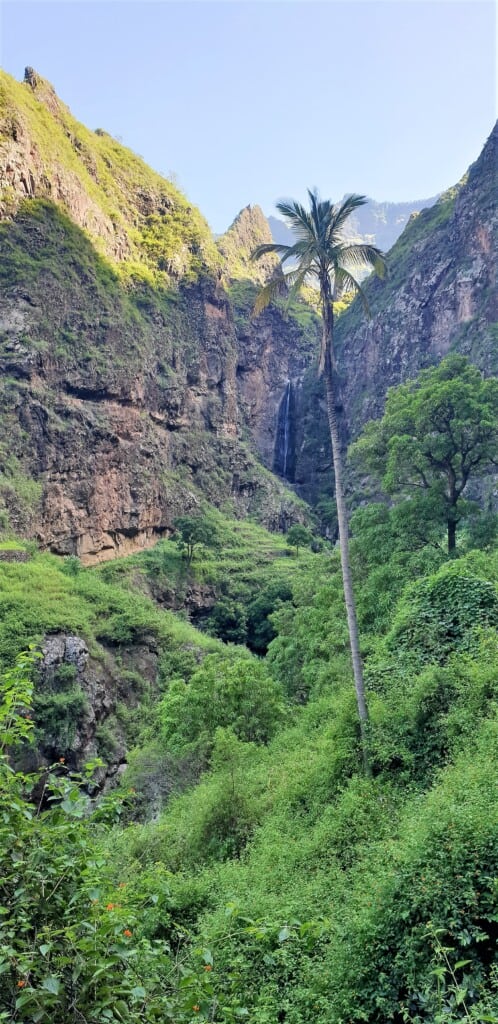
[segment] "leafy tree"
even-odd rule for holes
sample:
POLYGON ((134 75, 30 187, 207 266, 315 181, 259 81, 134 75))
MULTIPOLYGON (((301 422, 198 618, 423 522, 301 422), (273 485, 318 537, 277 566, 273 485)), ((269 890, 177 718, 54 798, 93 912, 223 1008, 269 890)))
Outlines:
POLYGON ((161 706, 162 736, 173 752, 181 753, 193 748, 207 752, 211 749, 217 728, 230 728, 239 739, 250 742, 267 743, 285 717, 283 693, 278 683, 270 677, 264 664, 252 656, 238 656, 228 655, 222 658, 218 655, 208 655, 186 685, 181 679, 172 680, 161 706))
POLYGON ((288 583, 282 580, 277 580, 264 587, 249 604, 247 610, 247 644, 251 650, 260 655, 265 655, 269 645, 276 635, 276 631, 270 617, 281 604, 292 600, 292 591, 288 583))
POLYGON ((289 530, 287 534, 287 541, 291 547, 295 547, 297 557, 299 554, 299 547, 302 546, 309 545, 311 538, 309 531, 301 524, 294 524, 289 530))
POLYGON ((215 525, 208 516, 202 515, 186 515, 178 517, 174 520, 174 524, 176 532, 175 539, 179 545, 180 549, 185 553, 187 563, 190 567, 194 554, 194 550, 199 544, 203 544, 209 547, 213 547, 217 545, 217 534, 215 525))
POLYGON ((212 610, 209 620, 209 630, 216 636, 227 643, 245 644, 247 632, 247 617, 244 605, 227 597, 217 601, 212 610))
POLYGON ((308 210, 293 199, 277 203, 277 209, 294 232, 297 241, 292 245, 272 243, 259 246, 252 256, 257 259, 269 253, 276 253, 280 258, 282 267, 289 260, 294 268, 272 279, 261 291, 255 306, 255 313, 259 313, 278 292, 283 280, 290 286, 291 295, 307 283, 314 282, 319 286, 322 327, 322 337, 319 360, 319 373, 324 375, 328 418, 335 479, 335 489, 343 584, 356 693, 361 732, 365 771, 369 771, 366 733, 368 718, 349 555, 348 519, 344 493, 342 461, 337 413, 338 395, 338 378, 333 344, 334 328, 334 304, 347 292, 360 293, 366 306, 364 294, 354 275, 355 270, 371 265, 380 276, 384 273, 385 263, 380 250, 369 244, 352 244, 344 239, 344 227, 350 215, 367 201, 365 196, 351 195, 335 206, 328 200, 320 200, 317 190, 308 191, 310 206, 308 210))
POLYGON ((389 390, 383 417, 367 424, 362 436, 352 448, 352 454, 365 469, 378 477, 387 493, 410 498, 413 526, 423 533, 426 525, 445 524, 449 554, 455 551, 457 526, 470 507, 462 496, 470 480, 498 460, 498 380, 484 379, 478 369, 461 356, 448 356, 438 367, 423 371, 417 379, 389 390))

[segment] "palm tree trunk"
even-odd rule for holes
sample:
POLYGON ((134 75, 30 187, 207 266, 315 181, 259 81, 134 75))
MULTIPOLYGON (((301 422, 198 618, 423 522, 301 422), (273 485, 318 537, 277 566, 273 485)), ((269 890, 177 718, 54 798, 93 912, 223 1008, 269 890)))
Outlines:
POLYGON ((362 664, 359 646, 358 630, 349 555, 349 535, 347 511, 344 496, 342 460, 335 400, 335 389, 334 385, 335 371, 332 344, 332 311, 324 321, 324 370, 327 410, 335 478, 335 496, 337 511, 341 563, 343 584, 356 695, 359 718, 364 769, 368 777, 371 773, 368 743, 368 710, 365 695, 362 664))

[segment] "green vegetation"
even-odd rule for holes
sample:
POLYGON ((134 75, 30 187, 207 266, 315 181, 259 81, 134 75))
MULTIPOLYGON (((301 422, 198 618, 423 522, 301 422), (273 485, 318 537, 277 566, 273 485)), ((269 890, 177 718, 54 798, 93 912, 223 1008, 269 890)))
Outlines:
MULTIPOLYGON (((0 521, 3 553, 31 558, 0 562, 0 1023, 24 1024, 236 1024, 498 1024, 498 552, 493 505, 475 517, 457 502, 458 543, 449 555, 443 543, 445 497, 435 475, 429 502, 416 502, 411 490, 419 456, 448 457, 445 438, 426 417, 437 408, 458 438, 456 472, 465 471, 466 448, 474 445, 469 477, 488 463, 495 387, 455 359, 400 390, 390 433, 384 420, 369 432, 384 431, 378 467, 397 504, 362 504, 351 518, 350 554, 369 713, 367 736, 370 773, 364 773, 365 725, 357 719, 340 551, 324 541, 310 544, 305 526, 274 535, 249 520, 237 521, 229 498, 235 465, 241 486, 255 493, 248 508, 276 524, 294 521, 296 503, 229 438, 212 447, 198 428, 175 435, 163 484, 180 496, 179 540, 88 570, 73 556, 57 559, 19 540, 42 496, 13 409, 27 382, 4 376, 0 398, 8 450, 0 451, 0 521)), ((42 358, 51 339, 66 371, 83 358, 89 378, 122 395, 143 365, 174 389, 183 370, 196 380, 203 300, 168 288, 219 265, 209 234, 182 196, 105 133, 82 130, 40 79, 36 92, 1 76, 1 130, 10 140, 27 131, 48 174, 54 160, 79 181, 95 215, 91 240, 49 201, 29 200, 0 228, 2 280, 9 296, 20 275, 35 291, 49 281, 66 296, 50 322, 34 318, 18 342, 42 358), (114 238, 126 247, 120 270, 104 247, 114 238), (171 369, 179 336, 186 354, 179 371, 171 369), (156 332, 164 355, 158 364, 156 332)), ((316 344, 315 296, 280 297, 266 317, 287 317, 290 342, 309 323, 308 344, 316 344)), ((407 236, 414 261, 428 225, 436 229, 452 214, 452 196, 410 223, 407 236)), ((231 285, 240 325, 248 330, 254 286, 241 277, 231 285)), ((54 436, 71 428, 48 399, 42 413, 54 436)), ((322 514, 334 531, 338 515, 323 501, 322 514)), ((106 425, 96 407, 90 430, 106 425)), ((315 406, 324 393, 307 381, 315 406)))
POLYGON ((181 552, 185 555, 187 566, 191 565, 195 550, 200 544, 210 548, 216 548, 220 545, 217 539, 216 518, 207 514, 176 517, 174 523, 177 543, 181 552))
POLYGON ((287 541, 290 546, 296 548, 296 556, 299 557, 299 548, 309 545, 311 541, 311 535, 308 529, 301 524, 296 524, 291 527, 287 534, 287 541))
POLYGON ((462 496, 469 482, 498 461, 498 380, 486 379, 464 357, 454 355, 445 359, 437 367, 422 372, 416 380, 389 390, 382 419, 367 424, 362 436, 352 448, 352 453, 360 462, 363 469, 376 474, 387 493, 407 499, 404 509, 407 518, 412 520, 414 534, 446 525, 448 552, 455 552, 457 525, 470 509, 462 496))
MULTIPOLYGON (((57 762, 45 779, 41 812, 36 778, 0 771, 9 810, 0 841, 4 899, 10 911, 3 916, 0 1012, 24 1023, 69 1024, 83 1014, 88 1021, 174 1022, 209 1021, 225 1024, 246 1016, 260 1024, 285 1016, 299 1024, 384 1024, 467 1024, 498 1020, 498 998, 495 938, 497 910, 498 738, 498 550, 489 547, 449 560, 442 548, 407 546, 392 512, 380 506, 356 512, 351 554, 356 583, 370 711, 371 779, 363 776, 338 551, 282 558, 272 546, 286 543, 247 523, 227 524, 218 553, 201 548, 189 568, 199 584, 217 566, 219 579, 238 551, 247 564, 239 570, 240 604, 247 612, 256 598, 250 584, 284 565, 292 594, 272 614, 275 636, 263 661, 237 645, 220 646, 172 615, 157 610, 139 591, 160 563, 165 576, 186 563, 172 540, 134 558, 74 573, 72 563, 37 555, 30 564, 0 567, 10 580, 14 607, 51 605, 43 621, 78 624, 97 651, 103 633, 130 651, 145 615, 163 650, 163 681, 147 711, 121 792, 89 804, 93 783, 57 762), (156 807, 153 785, 169 800, 155 821, 142 821, 156 807), (11 860, 13 830, 23 846, 23 859, 11 860), (23 603, 13 582, 25 576, 23 603)), ((28 735, 43 726, 27 677, 39 670, 27 657, 4 675, 4 732, 26 759, 28 735)), ((74 674, 67 670, 44 695, 74 690, 74 674)), ((27 642, 25 626, 16 642, 27 642)))
POLYGON ((46 176, 52 179, 55 166, 61 174, 71 176, 73 190, 76 185, 86 197, 90 212, 87 231, 99 250, 114 261, 115 268, 127 278, 153 281, 160 284, 170 281, 193 280, 201 273, 216 269, 221 261, 207 224, 197 209, 191 205, 172 183, 150 169, 143 160, 104 131, 92 132, 73 118, 67 107, 55 97, 51 86, 39 77, 34 91, 28 83, 19 83, 4 72, 0 72, 0 136, 10 141, 27 132, 46 176), (115 259, 114 250, 125 251, 124 261, 115 259))

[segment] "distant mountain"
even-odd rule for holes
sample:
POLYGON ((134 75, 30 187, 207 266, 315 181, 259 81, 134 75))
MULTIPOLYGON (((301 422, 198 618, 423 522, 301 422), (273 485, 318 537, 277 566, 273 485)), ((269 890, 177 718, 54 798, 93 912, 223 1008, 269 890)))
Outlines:
MULTIPOLYGON (((369 242, 376 245, 383 251, 388 251, 399 237, 407 223, 411 214, 433 206, 438 196, 427 199, 402 202, 378 202, 371 199, 350 218, 348 225, 351 229, 351 237, 369 242)), ((274 241, 283 244, 292 244, 293 237, 291 232, 282 220, 271 215, 268 219, 274 241)))

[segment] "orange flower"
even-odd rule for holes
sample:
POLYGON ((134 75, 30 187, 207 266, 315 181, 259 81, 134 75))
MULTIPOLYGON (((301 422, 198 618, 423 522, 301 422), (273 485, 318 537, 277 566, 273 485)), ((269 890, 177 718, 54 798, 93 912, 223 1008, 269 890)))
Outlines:
POLYGON ((204 969, 206 972, 210 972, 212 969, 212 965, 210 964, 206 964, 205 966, 204 964, 204 969))
POLYGON ((127 929, 125 929, 123 933, 125 937, 131 937, 132 935, 132 934, 131 930, 127 929))
POLYGON ((20 988, 22 988, 26 986, 26 981, 24 980, 19 980, 17 983, 17 987, 20 988))
POLYGON ((196 1004, 192 1007, 192 1008, 194 1012, 198 1012, 200 1010, 200 1006, 196 1004))
POLYGON ((109 911, 113 910, 115 906, 115 904, 110 902, 106 905, 106 909, 109 911))

